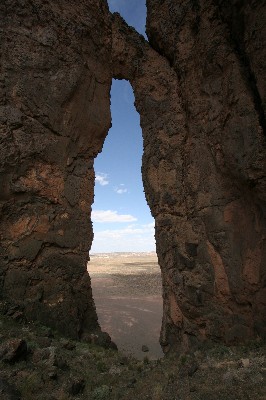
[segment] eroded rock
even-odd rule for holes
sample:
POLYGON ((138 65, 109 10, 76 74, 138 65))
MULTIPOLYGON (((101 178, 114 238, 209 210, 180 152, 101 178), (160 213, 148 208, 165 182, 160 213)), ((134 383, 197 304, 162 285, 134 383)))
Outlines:
POLYGON ((109 17, 106 1, 81 1, 78 6, 73 2, 60 1, 56 3, 37 1, 33 4, 29 1, 13 1, 5 0, 0 7, 1 58, 0 111, 0 183, 1 235, 0 258, 0 295, 24 307, 25 318, 36 319, 75 338, 80 337, 84 331, 99 329, 87 271, 88 252, 93 237, 90 216, 94 182, 93 159, 100 150, 110 124, 109 94, 111 82, 110 54, 111 40, 109 17))
MULTIPOLYGON (((172 199, 174 192, 178 197, 166 211, 162 201, 156 220, 156 232, 157 250, 162 271, 164 288, 164 320, 161 339, 163 344, 173 346, 177 339, 186 347, 205 339, 223 340, 229 343, 238 343, 257 336, 265 337, 265 295, 262 281, 265 276, 265 190, 266 186, 265 139, 265 89, 261 82, 265 80, 265 71, 265 46, 262 37, 265 33, 266 8, 260 1, 216 2, 211 0, 176 2, 170 1, 148 0, 147 32, 152 47, 165 56, 176 74, 183 119, 176 128, 186 131, 180 154, 168 152, 166 159, 171 166, 172 186, 163 180, 160 193, 172 199)), ((158 206, 148 195, 149 204, 156 218, 158 206)), ((144 137, 146 128, 143 123, 144 137)), ((165 156, 161 162, 166 163, 165 156)))
POLYGON ((94 182, 93 160, 101 149, 110 125, 110 87, 112 77, 129 80, 133 87, 143 132, 144 148, 142 172, 146 197, 156 223, 156 243, 163 284, 164 309, 161 342, 165 350, 198 346, 202 341, 211 340, 235 343, 266 335, 265 316, 265 210, 266 191, 265 138, 265 4, 257 0, 236 2, 207 0, 176 2, 169 0, 147 0, 148 17, 147 24, 148 42, 117 15, 110 15, 105 1, 55 2, 5 1, 0 7, 1 57, 0 97, 0 205, 1 215, 0 236, 0 292, 2 297, 22 307, 26 318, 39 320, 71 337, 100 335, 86 264, 93 236, 90 217, 94 182))

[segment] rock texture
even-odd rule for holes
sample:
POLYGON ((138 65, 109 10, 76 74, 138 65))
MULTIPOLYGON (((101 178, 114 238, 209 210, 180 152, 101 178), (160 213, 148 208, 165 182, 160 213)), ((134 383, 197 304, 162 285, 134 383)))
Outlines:
POLYGON ((156 223, 157 250, 162 268, 165 288, 165 308, 162 338, 166 345, 176 342, 177 337, 186 344, 206 338, 225 341, 229 343, 241 341, 258 336, 265 336, 266 296, 265 280, 266 264, 265 227, 266 172, 265 153, 265 35, 266 3, 259 1, 213 1, 209 0, 176 2, 171 1, 147 0, 148 13, 147 30, 151 45, 168 60, 177 77, 185 125, 181 122, 175 130, 185 129, 186 136, 182 144, 181 155, 167 155, 167 161, 172 163, 171 176, 177 175, 174 185, 164 178, 162 185, 169 183, 166 192, 172 197, 174 191, 178 197, 166 211, 162 200, 156 223))
POLYGON ((37 319, 74 337, 99 329, 86 265, 93 235, 90 218, 94 182, 93 159, 100 150, 110 125, 109 92, 112 77, 129 80, 133 87, 143 130, 144 148, 142 171, 146 197, 156 222, 156 242, 163 283, 164 311, 161 339, 165 351, 196 346, 202 341, 215 340, 233 343, 265 336, 266 289, 265 284, 266 250, 265 242, 266 182, 265 147, 265 2, 260 1, 168 0, 147 0, 148 17, 147 24, 148 42, 117 15, 109 14, 106 2, 97 0, 47 2, 24 0, 5 0, 0 6, 1 57, 0 116, 1 123, 0 172, 1 185, 0 202, 1 215, 0 276, 0 292, 2 297, 23 308, 27 318, 37 319))
POLYGON ((120 17, 115 16, 113 24, 113 64, 115 77, 129 79, 133 86, 136 98, 136 106, 140 114, 144 140, 143 174, 146 197, 156 221, 156 241, 164 288, 164 311, 161 342, 166 351, 174 346, 190 347, 205 339, 222 340, 228 343, 241 342, 257 336, 265 336, 265 190, 265 163, 264 100, 262 66, 265 61, 261 30, 264 30, 261 3, 254 4, 252 11, 249 4, 234 5, 233 11, 227 4, 219 5, 209 1, 175 4, 171 1, 148 1, 148 32, 151 44, 155 51, 124 24, 120 17), (243 19, 241 27, 237 27, 239 13, 243 19), (257 40, 249 41, 250 31, 257 40))
POLYGON ((95 156, 99 151, 110 125, 109 93, 111 82, 111 69, 110 65, 111 37, 106 3, 100 0, 80 1, 77 8, 76 1, 44 1, 4 0, 0 6, 1 83, 0 88, 0 180, 1 184, 0 197, 1 222, 0 231, 0 293, 1 297, 21 306, 27 319, 37 319, 74 337, 80 336, 84 330, 98 329, 98 325, 87 270, 88 251, 93 237, 90 215, 93 198, 94 177, 93 162, 95 156))

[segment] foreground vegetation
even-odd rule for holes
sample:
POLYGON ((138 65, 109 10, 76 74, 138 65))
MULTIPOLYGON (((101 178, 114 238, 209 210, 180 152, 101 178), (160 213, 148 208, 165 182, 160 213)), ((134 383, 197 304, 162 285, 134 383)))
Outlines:
POLYGON ((0 316, 0 400, 63 400, 76 399, 101 400, 124 399, 131 400, 135 399, 160 400, 221 400, 266 399, 266 383, 265 345, 259 342, 253 343, 247 347, 234 347, 228 348, 221 345, 216 345, 208 349, 202 349, 192 354, 172 355, 156 361, 150 361, 147 356, 142 362, 126 356, 113 349, 101 347, 94 344, 69 340, 52 331, 48 328, 34 324, 24 323, 22 314, 16 310, 10 311, 3 307, 0 316))

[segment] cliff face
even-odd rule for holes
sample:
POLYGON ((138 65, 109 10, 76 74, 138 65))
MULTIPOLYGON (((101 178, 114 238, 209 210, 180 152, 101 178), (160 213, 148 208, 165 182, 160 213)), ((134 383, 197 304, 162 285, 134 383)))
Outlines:
MULTIPOLYGON (((259 1, 216 2, 207 0, 178 2, 147 0, 148 14, 147 29, 151 45, 167 58, 178 79, 178 84, 185 123, 186 137, 181 150, 182 158, 177 154, 172 156, 173 165, 183 159, 182 166, 177 165, 171 170, 180 172, 183 176, 174 183, 180 204, 175 199, 168 215, 160 211, 156 226, 157 247, 162 268, 165 291, 165 323, 162 331, 167 343, 176 341, 176 337, 180 335, 180 340, 192 342, 197 338, 211 338, 231 342, 245 340, 257 335, 265 335, 265 301, 266 297, 265 280, 266 261, 265 244, 265 195, 266 191, 265 136, 265 19, 266 7, 259 1), (173 312, 176 302, 179 311, 173 312)), ((173 192, 169 187, 169 195, 173 192)))
POLYGON ((1 296, 20 305, 28 319, 37 319, 74 337, 78 336, 85 330, 91 330, 98 327, 87 270, 88 251, 93 237, 90 215, 93 198, 94 176, 93 161, 102 144, 110 125, 109 92, 112 78, 110 65, 111 37, 107 6, 102 0, 80 1, 78 6, 72 1, 16 1, 6 0, 0 4, 1 60, 0 118, 1 123, 0 176, 1 181, 0 200, 1 207, 0 290, 1 296))
POLYGON ((265 155, 265 7, 260 1, 246 2, 216 2, 208 0, 183 2, 147 0, 148 14, 147 28, 150 44, 116 14, 112 17, 103 1, 60 2, 38 2, 5 0, 0 7, 1 35, 1 167, 0 288, 2 297, 20 305, 28 318, 38 319, 72 336, 79 336, 98 327, 86 264, 93 235, 90 218, 94 182, 93 159, 100 150, 110 125, 109 92, 112 77, 129 80, 133 87, 144 137, 143 176, 146 197, 156 222, 156 242, 163 283, 164 311, 161 340, 164 349, 190 347, 208 339, 233 343, 265 335, 265 268, 266 264, 265 227, 266 198, 265 155))

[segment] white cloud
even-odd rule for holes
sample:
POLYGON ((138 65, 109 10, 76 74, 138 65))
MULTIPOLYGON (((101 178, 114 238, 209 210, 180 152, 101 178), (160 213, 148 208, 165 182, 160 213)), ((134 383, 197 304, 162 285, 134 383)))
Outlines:
POLYGON ((123 229, 107 230, 97 232, 98 237, 107 238, 107 237, 112 238, 121 238, 126 235, 142 235, 148 233, 154 233, 154 225, 152 222, 151 224, 141 225, 130 225, 123 229))
POLYGON ((128 189, 123 186, 125 186, 124 184, 120 184, 120 187, 115 187, 114 190, 117 194, 123 194, 128 192, 128 189))
POLYGON ((155 251, 154 226, 154 222, 149 224, 141 225, 133 224, 121 229, 108 230, 98 231, 94 232, 94 239, 92 245, 91 253, 106 252, 106 253, 120 251, 131 252, 151 251, 155 251))
POLYGON ((127 192, 127 189, 121 189, 123 188, 115 190, 117 194, 122 194, 127 192))
POLYGON ((101 185, 102 186, 108 185, 109 183, 108 178, 107 180, 108 175, 104 173, 96 173, 95 181, 101 185))
POLYGON ((114 187, 114 191, 118 194, 123 194, 128 192, 128 190, 125 186, 125 184, 120 184, 119 187, 114 187))
POLYGON ((117 211, 107 210, 93 210, 92 213, 92 220, 95 222, 105 223, 108 222, 130 222, 137 221, 137 218, 129 214, 120 214, 119 215, 117 211))

